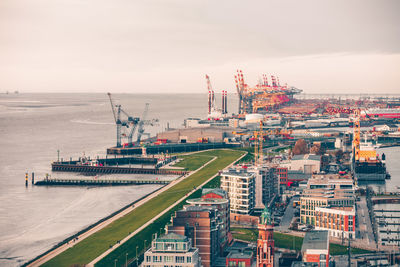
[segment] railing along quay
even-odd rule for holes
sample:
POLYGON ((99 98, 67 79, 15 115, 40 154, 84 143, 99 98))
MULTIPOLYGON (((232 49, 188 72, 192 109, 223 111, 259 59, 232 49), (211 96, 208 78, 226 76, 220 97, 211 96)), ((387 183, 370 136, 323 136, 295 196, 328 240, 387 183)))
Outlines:
POLYGON ((115 186, 116 185, 132 185, 153 184, 166 184, 170 183, 170 181, 162 180, 97 180, 93 179, 89 180, 88 179, 84 180, 80 179, 43 179, 45 180, 35 182, 35 185, 72 185, 85 186, 94 185, 98 186, 109 185, 115 186))

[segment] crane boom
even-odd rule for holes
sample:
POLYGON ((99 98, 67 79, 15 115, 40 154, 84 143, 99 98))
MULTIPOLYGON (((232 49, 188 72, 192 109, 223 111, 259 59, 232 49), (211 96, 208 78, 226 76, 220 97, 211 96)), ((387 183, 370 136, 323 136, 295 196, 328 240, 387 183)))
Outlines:
POLYGON ((107 94, 109 98, 112 109, 113 114, 115 122, 117 122, 117 119, 114 105, 111 97, 111 93, 108 92, 107 94))

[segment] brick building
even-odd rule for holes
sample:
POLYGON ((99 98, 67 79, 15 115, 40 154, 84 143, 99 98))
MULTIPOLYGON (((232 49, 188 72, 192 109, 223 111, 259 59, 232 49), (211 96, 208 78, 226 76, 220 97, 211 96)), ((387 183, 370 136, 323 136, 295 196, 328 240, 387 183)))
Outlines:
POLYGON ((218 209, 213 207, 201 206, 185 206, 183 209, 175 212, 175 216, 173 216, 171 224, 167 225, 167 233, 173 233, 188 236, 192 241, 192 245, 198 248, 202 264, 205 267, 210 267, 219 255, 219 243, 220 237, 219 226, 218 209))
POLYGON ((218 210, 217 222, 219 231, 219 238, 220 254, 221 256, 225 247, 228 243, 231 238, 230 235, 230 219, 229 200, 225 191, 216 187, 215 189, 203 189, 201 198, 189 199, 186 203, 196 206, 203 206, 210 207, 214 208, 218 210))
POLYGON ((232 251, 227 255, 226 260, 226 266, 229 267, 251 267, 253 262, 253 252, 251 251, 246 250, 242 251, 232 251))
POLYGON ((329 236, 328 231, 311 231, 307 232, 304 238, 301 250, 303 262, 308 263, 315 263, 319 267, 329 267, 329 236))
POLYGON ((259 236, 257 242, 257 267, 274 267, 274 249, 273 228, 272 221, 270 212, 266 207, 260 217, 260 221, 258 227, 259 232, 259 236))

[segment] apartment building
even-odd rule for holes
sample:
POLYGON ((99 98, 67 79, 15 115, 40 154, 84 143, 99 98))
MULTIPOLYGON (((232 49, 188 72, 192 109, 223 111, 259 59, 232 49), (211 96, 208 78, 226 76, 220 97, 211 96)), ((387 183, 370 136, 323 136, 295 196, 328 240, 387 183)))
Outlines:
POLYGON ((201 267, 201 262, 199 256, 199 249, 193 247, 190 239, 186 236, 180 235, 174 233, 170 233, 152 241, 152 246, 145 252, 144 256, 144 260, 141 266, 144 267, 163 267, 167 266, 174 267, 201 267))
POLYGON ((315 230, 328 230, 330 235, 330 236, 338 238, 348 238, 355 239, 355 207, 333 207, 329 208, 317 207, 315 209, 315 230))
POLYGON ((301 197, 300 198, 300 222, 304 224, 310 224, 315 225, 316 220, 315 215, 315 211, 316 207, 328 208, 335 207, 353 207, 355 204, 355 190, 352 177, 346 176, 342 176, 335 174, 322 175, 318 174, 319 175, 314 175, 308 181, 306 189, 304 189, 301 197))
POLYGON ((238 169, 228 169, 222 172, 221 177, 221 188, 226 192, 227 192, 230 203, 230 212, 240 214, 251 214, 254 208, 255 204, 255 179, 256 175, 254 172, 250 172, 243 168, 238 169))

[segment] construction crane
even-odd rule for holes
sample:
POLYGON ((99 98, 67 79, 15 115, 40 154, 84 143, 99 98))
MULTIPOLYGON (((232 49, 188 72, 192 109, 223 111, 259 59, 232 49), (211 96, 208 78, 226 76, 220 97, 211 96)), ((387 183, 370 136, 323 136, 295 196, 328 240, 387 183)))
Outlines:
POLYGON ((107 94, 109 98, 113 113, 114 119, 116 124, 117 132, 117 142, 116 146, 119 147, 121 147, 121 141, 122 137, 121 132, 122 127, 126 127, 129 128, 129 123, 130 121, 134 121, 134 119, 128 115, 125 111, 122 110, 121 105, 114 105, 111 95, 111 93, 107 93, 107 94), (121 120, 121 113, 122 113, 128 116, 128 120, 121 120))
POLYGON ((107 93, 109 98, 113 113, 115 122, 117 127, 117 147, 122 147, 122 137, 127 135, 122 134, 122 127, 131 128, 127 136, 127 145, 132 147, 133 143, 132 140, 137 128, 137 142, 139 143, 142 135, 145 134, 150 135, 144 132, 144 125, 154 125, 158 120, 156 119, 146 120, 146 115, 147 117, 149 103, 146 103, 144 112, 143 113, 142 118, 130 116, 127 112, 122 109, 121 105, 115 105, 112 100, 111 93, 107 93), (128 119, 122 120, 121 118, 121 114, 125 115, 128 119))
POLYGON ((235 75, 235 80, 237 92, 239 98, 238 109, 238 114, 244 114, 245 112, 245 87, 243 74, 242 70, 237 70, 237 75, 235 75))
POLYGON ((213 90, 209 76, 206 74, 207 87, 208 91, 208 114, 210 115, 215 109, 215 99, 214 90, 213 90))
POLYGON ((354 112, 353 134, 353 150, 354 160, 359 160, 360 150, 360 110, 358 109, 357 108, 354 112))
POLYGON ((261 119, 260 121, 260 128, 258 131, 254 131, 254 143, 255 151, 254 155, 255 159, 255 166, 257 167, 262 165, 263 161, 263 143, 265 131, 264 133, 263 128, 263 123, 261 119))
POLYGON ((147 103, 145 104, 145 108, 144 110, 140 122, 139 120, 138 130, 137 139, 137 143, 140 143, 141 136, 143 135, 144 131, 144 126, 146 122, 146 119, 148 111, 149 103, 147 103))

